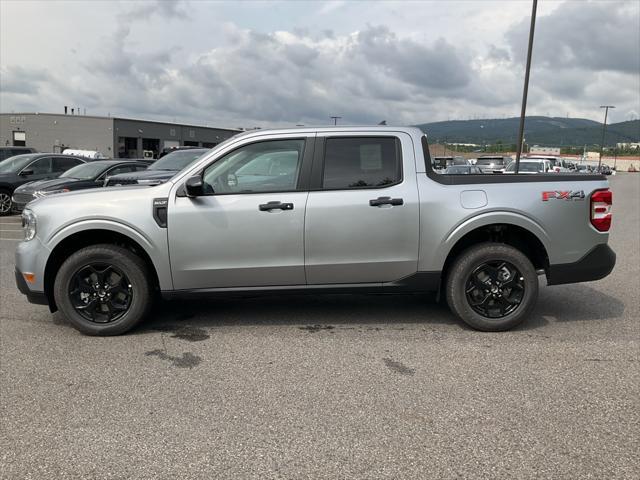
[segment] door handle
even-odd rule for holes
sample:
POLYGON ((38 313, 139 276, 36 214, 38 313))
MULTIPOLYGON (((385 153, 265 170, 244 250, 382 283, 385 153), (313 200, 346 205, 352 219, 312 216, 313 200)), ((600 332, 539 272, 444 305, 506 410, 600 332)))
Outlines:
POLYGON ((404 204, 403 199, 401 198, 381 197, 376 198, 378 199, 373 199, 369 201, 369 205, 376 207, 384 205, 388 205, 399 206, 404 204))
POLYGON ((267 211, 279 209, 280 210, 293 210, 295 204, 291 203, 283 203, 279 201, 272 201, 265 204, 259 204, 259 211, 267 211))

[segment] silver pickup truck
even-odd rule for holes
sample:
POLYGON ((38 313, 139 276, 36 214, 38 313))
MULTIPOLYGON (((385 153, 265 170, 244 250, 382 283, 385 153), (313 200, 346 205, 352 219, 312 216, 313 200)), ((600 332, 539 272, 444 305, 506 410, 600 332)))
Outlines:
POLYGON ((534 308, 538 293, 538 275, 546 275, 548 285, 597 280, 611 273, 616 256, 608 246, 612 198, 606 178, 599 175, 540 174, 536 175, 446 175, 433 171, 426 136, 416 128, 370 127, 335 127, 251 131, 235 136, 216 147, 164 184, 88 190, 57 195, 31 202, 22 214, 25 237, 16 250, 16 280, 18 288, 33 303, 47 304, 52 312, 59 309, 79 331, 93 335, 116 335, 131 329, 145 317, 155 297, 193 297, 218 294, 299 293, 438 292, 448 303, 453 313, 473 328, 486 331, 506 330, 520 324, 534 308))

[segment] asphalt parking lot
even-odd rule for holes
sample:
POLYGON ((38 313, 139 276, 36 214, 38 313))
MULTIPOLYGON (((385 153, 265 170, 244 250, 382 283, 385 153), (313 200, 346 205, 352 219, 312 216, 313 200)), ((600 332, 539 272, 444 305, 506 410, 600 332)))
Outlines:
POLYGON ((640 175, 624 174, 611 178, 614 195, 614 223, 610 242, 619 257, 614 273, 600 282, 543 288, 534 316, 516 331, 497 334, 474 332, 459 324, 446 308, 419 296, 341 296, 281 297, 162 303, 141 329, 123 337, 97 338, 82 336, 45 307, 29 305, 14 287, 13 264, 17 219, 0 219, 0 341, 2 417, 0 440, 0 478, 512 478, 639 478, 640 378, 638 325, 640 314, 640 175))

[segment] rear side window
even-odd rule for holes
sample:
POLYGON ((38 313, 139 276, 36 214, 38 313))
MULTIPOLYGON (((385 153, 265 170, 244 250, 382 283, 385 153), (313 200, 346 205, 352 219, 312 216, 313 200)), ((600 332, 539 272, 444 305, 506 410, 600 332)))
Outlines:
POLYGON ((394 137, 346 137, 342 138, 327 138, 325 142, 325 156, 324 160, 323 189, 348 189, 384 187, 399 183, 402 179, 402 163, 399 140, 394 137))
POLYGON ((55 157, 53 160, 54 164, 53 167, 53 171, 58 172, 63 172, 69 169, 82 163, 79 159, 60 157, 55 157))

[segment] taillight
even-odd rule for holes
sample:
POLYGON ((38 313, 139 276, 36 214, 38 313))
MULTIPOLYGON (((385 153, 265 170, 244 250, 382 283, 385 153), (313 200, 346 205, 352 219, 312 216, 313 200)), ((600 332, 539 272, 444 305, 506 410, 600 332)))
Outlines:
POLYGON ((590 201, 590 220, 592 225, 599 231, 604 232, 609 231, 611 225, 612 215, 611 211, 612 207, 612 192, 607 189, 605 190, 599 190, 592 193, 590 201))

